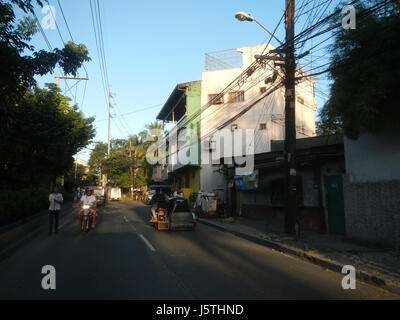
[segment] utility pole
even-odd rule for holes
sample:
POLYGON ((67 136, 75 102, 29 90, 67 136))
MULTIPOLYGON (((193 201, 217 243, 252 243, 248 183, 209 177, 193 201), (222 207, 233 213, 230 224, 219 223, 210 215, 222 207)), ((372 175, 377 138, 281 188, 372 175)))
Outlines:
POLYGON ((74 181, 76 186, 77 178, 77 164, 78 164, 77 162, 78 158, 76 154, 75 159, 75 168, 74 181))
POLYGON ((108 157, 110 157, 110 139, 111 121, 111 110, 112 106, 111 104, 111 100, 112 94, 111 96, 110 88, 108 88, 108 157))
MULTIPOLYGON (((57 87, 59 87, 60 78, 61 79, 67 79, 74 80, 78 80, 77 83, 82 80, 89 80, 87 74, 86 77, 78 77, 68 76, 64 76, 57 74, 55 75, 56 83, 57 87)), ((68 89, 70 90, 73 86, 72 87, 68 89)))
MULTIPOLYGON (((64 76, 57 74, 55 76, 57 88, 59 88, 60 79, 64 79, 77 80, 77 82, 67 90, 64 94, 68 91, 73 87, 79 83, 79 81, 84 80, 88 80, 88 74, 86 74, 86 77, 64 76)), ((76 155, 75 164, 75 178, 74 176, 75 184, 76 184, 77 166, 77 157, 76 155)), ((52 188, 52 183, 51 185, 51 190, 52 188)))
POLYGON ((286 34, 285 77, 285 142, 284 153, 285 163, 284 167, 285 171, 285 198, 286 202, 285 219, 285 229, 287 233, 296 233, 297 237, 299 233, 299 226, 297 214, 296 165, 296 131, 295 108, 295 72, 296 68, 295 59, 294 36, 294 26, 295 0, 285 0, 286 2, 285 20, 286 34))
POLYGON ((132 164, 133 166, 132 159, 132 144, 130 139, 129 144, 129 152, 130 174, 130 181, 131 197, 132 201, 133 199, 133 194, 134 184, 133 169, 132 164))
POLYGON ((99 183, 100 186, 103 186, 103 178, 102 167, 102 163, 99 163, 100 172, 99 183))

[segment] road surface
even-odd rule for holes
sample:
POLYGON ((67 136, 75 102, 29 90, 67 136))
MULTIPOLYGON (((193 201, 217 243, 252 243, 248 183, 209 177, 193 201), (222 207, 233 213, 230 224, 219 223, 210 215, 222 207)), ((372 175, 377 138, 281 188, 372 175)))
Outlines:
POLYGON ((282 254, 265 247, 199 223, 195 231, 182 231, 178 232, 156 231, 148 223, 149 207, 139 202, 122 201, 109 203, 106 207, 101 208, 96 229, 87 234, 80 234, 75 211, 61 215, 61 227, 58 233, 49 236, 44 232, 12 255, 0 262, 0 299, 219 299, 397 299, 400 297, 374 286, 357 281, 357 288, 353 290, 345 290, 341 288, 342 275, 327 270, 300 259, 282 254), (54 266, 56 271, 56 290, 43 290, 41 283, 44 276, 41 272, 44 265, 54 266))

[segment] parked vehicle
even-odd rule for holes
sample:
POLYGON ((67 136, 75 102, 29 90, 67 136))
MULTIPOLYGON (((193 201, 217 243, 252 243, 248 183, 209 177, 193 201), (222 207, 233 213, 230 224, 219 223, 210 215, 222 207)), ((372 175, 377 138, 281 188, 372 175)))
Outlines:
POLYGON ((90 229, 92 224, 93 216, 93 210, 91 206, 87 204, 84 204, 82 207, 81 218, 81 231, 84 232, 89 232, 90 229))
POLYGON ((156 193, 156 190, 150 190, 147 195, 145 201, 146 204, 150 204, 150 202, 152 198, 156 193))
POLYGON ((106 203, 105 190, 103 187, 99 186, 95 186, 91 187, 93 191, 93 195, 96 197, 97 205, 100 206, 104 206, 106 203))
POLYGON ((191 204, 191 208, 190 206, 191 211, 196 213, 197 216, 202 217, 216 217, 217 215, 217 199, 215 193, 212 193, 201 192, 193 194, 192 193, 191 204))
POLYGON ((121 188, 116 187, 112 187, 109 191, 109 197, 108 195, 109 200, 121 200, 121 188))

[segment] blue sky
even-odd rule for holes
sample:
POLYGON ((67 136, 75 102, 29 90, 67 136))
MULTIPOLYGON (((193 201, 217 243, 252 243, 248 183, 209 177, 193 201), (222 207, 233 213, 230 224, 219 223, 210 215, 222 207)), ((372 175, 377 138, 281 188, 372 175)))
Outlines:
MULTIPOLYGON (((237 21, 234 16, 237 11, 244 11, 253 15, 269 29, 273 30, 283 14, 285 0, 240 0, 166 1, 100 0, 103 31, 109 79, 111 90, 115 95, 114 100, 117 106, 116 113, 122 114, 152 106, 158 106, 147 110, 124 116, 123 123, 116 119, 112 122, 111 138, 123 138, 132 133, 137 133, 143 129, 144 125, 153 121, 175 85, 180 82, 200 80, 204 65, 204 52, 247 46, 265 42, 269 36, 255 23, 237 21)), ((84 102, 82 101, 85 83, 81 82, 73 91, 77 97, 76 101, 86 116, 95 116, 97 133, 95 141, 107 141, 107 108, 101 81, 101 76, 91 16, 89 0, 60 0, 75 42, 85 44, 88 48, 92 61, 85 65, 89 75, 84 102)), ((56 0, 48 0, 56 8, 56 20, 65 40, 69 40, 68 33, 56 0)), ((45 32, 52 46, 62 48, 62 42, 56 30, 47 29, 45 32)), ((43 36, 38 32, 32 41, 37 49, 47 49, 43 36)), ((39 85, 49 82, 55 82, 54 75, 38 78, 39 85)), ((284 40, 284 31, 282 23, 276 35, 280 39, 284 40)), ((40 21, 45 16, 37 6, 35 11, 40 21)), ((85 72, 81 70, 79 75, 84 76, 85 72)), ((82 158, 88 158, 87 154, 82 154, 82 158)), ((64 82, 60 86, 64 90, 64 82)), ((69 81, 69 86, 75 82, 69 81)))

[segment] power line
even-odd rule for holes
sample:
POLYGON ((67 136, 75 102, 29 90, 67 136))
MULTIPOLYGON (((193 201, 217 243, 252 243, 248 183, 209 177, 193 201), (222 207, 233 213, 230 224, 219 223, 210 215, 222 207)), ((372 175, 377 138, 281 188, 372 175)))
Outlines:
MULTIPOLYGON (((261 69, 265 69, 266 66, 269 66, 272 71, 271 72, 270 77, 276 69, 269 64, 272 62, 257 60, 252 63, 238 76, 232 81, 219 93, 213 98, 204 105, 196 112, 189 117, 185 118, 179 125, 183 127, 187 125, 191 121, 195 119, 199 116, 217 100, 222 96, 228 92, 232 91, 238 87, 243 90, 241 86, 245 84, 248 79, 253 76, 254 78, 254 74, 261 69)), ((261 54, 262 56, 269 45, 271 41, 279 26, 282 22, 285 14, 283 14, 270 38, 270 40, 265 46, 261 54)), ((259 78, 263 75, 265 80, 265 74, 263 74, 251 82, 254 84, 249 88, 243 91, 246 91, 250 89, 260 82, 259 78)), ((283 79, 278 71, 278 76, 283 79)), ((215 110, 214 113, 218 111, 219 110, 215 110)), ((222 108, 218 109, 222 111, 222 108)), ((276 53, 272 55, 277 55, 276 53)))
MULTIPOLYGON (((163 103, 155 105, 148 107, 142 108, 134 111, 122 114, 114 116, 114 118, 118 118, 119 117, 133 114, 155 108, 163 105, 163 103)), ((105 119, 97 120, 96 121, 96 122, 105 121, 108 119, 106 117, 105 119)))
POLYGON ((104 75, 102 60, 100 51, 99 47, 99 43, 97 30, 95 16, 92 3, 92 0, 90 0, 90 6, 92 18, 92 23, 94 31, 96 46, 97 51, 98 55, 100 70, 102 72, 100 72, 102 80, 102 84, 105 96, 106 105, 107 107, 107 111, 109 108, 109 101, 107 97, 107 83, 105 82, 104 75))
POLYGON ((48 0, 45 0, 49 7, 51 15, 56 26, 56 28, 64 46, 65 46, 65 42, 63 38, 59 28, 55 17, 53 12, 52 7, 49 2, 48 0))
MULTIPOLYGON (((36 22, 41 33, 49 50, 52 51, 53 51, 53 47, 52 47, 50 42, 47 37, 37 16, 35 12, 32 10, 31 12, 35 18, 36 22)), ((61 75, 62 73, 61 68, 57 65, 57 67, 60 72, 61 75)), ((69 88, 67 84, 67 82, 64 78, 65 86, 69 88)))
MULTIPOLYGON (((59 7, 63 17, 64 22, 67 28, 70 38, 71 39, 74 44, 75 42, 72 35, 71 31, 66 18, 61 4, 59 0, 57 0, 59 7)), ((86 73, 87 75, 88 73, 84 64, 82 66, 86 73)), ((86 82, 85 83, 86 85, 86 82)))

